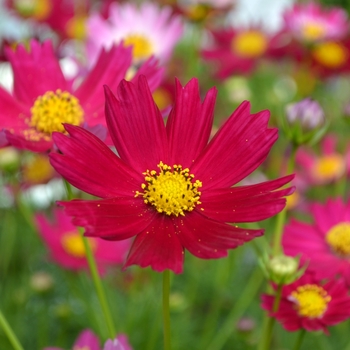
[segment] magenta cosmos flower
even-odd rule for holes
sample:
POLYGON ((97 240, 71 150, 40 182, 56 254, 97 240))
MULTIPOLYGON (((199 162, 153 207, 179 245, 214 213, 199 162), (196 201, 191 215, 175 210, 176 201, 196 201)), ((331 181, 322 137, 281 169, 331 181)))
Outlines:
MULTIPOLYGON (((71 223, 71 219, 66 215, 62 209, 56 209, 53 213, 53 220, 48 220, 43 214, 37 214, 36 219, 38 230, 50 253, 52 260, 64 268, 73 270, 88 269, 88 265, 85 252, 83 241, 76 227, 71 223)), ((125 240, 118 242, 108 242, 105 240, 90 237, 87 241, 93 252, 100 271, 103 273, 107 266, 119 264, 124 262, 131 244, 131 240, 125 240)))
POLYGON ((69 136, 55 133, 54 139, 60 153, 51 153, 51 163, 58 172, 79 189, 102 198, 97 200, 76 200, 61 203, 76 225, 85 227, 87 236, 96 236, 111 240, 120 240, 135 236, 133 243, 126 262, 126 266, 136 264, 142 267, 150 266, 157 271, 170 269, 177 273, 182 272, 185 249, 199 258, 207 259, 225 257, 228 251, 262 234, 263 230, 240 229, 235 223, 263 220, 279 212, 285 205, 285 196, 292 192, 291 188, 274 191, 291 180, 291 176, 250 186, 232 187, 256 169, 266 158, 272 145, 277 139, 277 129, 267 128, 269 112, 265 111, 251 115, 249 102, 243 102, 208 144, 213 118, 216 90, 210 89, 202 103, 200 99, 198 81, 193 78, 184 88, 177 80, 175 103, 165 126, 161 115, 153 100, 145 77, 140 77, 137 84, 124 81, 120 84, 116 98, 106 86, 106 114, 107 124, 118 154, 113 153, 104 143, 84 129, 69 125, 65 126, 69 136))
MULTIPOLYGON (((39 152, 49 150, 52 146, 51 135, 53 131, 65 132, 62 123, 69 123, 75 125, 87 125, 92 128, 100 124, 105 125, 104 112, 104 97, 102 89, 102 84, 108 84, 113 91, 125 76, 132 62, 131 48, 126 48, 121 45, 113 47, 108 51, 102 50, 96 63, 81 83, 77 86, 78 81, 69 81, 64 77, 57 58, 55 55, 50 41, 41 44, 34 40, 30 44, 29 53, 22 44, 14 51, 8 47, 7 53, 14 75, 14 85, 12 95, 0 86, 0 127, 5 129, 8 140, 13 146, 39 152)), ((156 88, 162 77, 162 70, 156 67, 156 62, 150 58, 140 69, 136 74, 145 74, 150 78, 152 89, 156 88)))
POLYGON ((109 48, 115 43, 123 42, 125 46, 132 46, 134 62, 144 61, 153 55, 164 62, 169 59, 176 44, 182 36, 183 30, 183 26, 180 16, 173 15, 170 7, 160 7, 156 4, 151 2, 143 2, 139 7, 135 4, 127 3, 122 4, 114 3, 110 5, 108 20, 105 20, 101 15, 97 14, 92 15, 87 21, 88 41, 88 52, 89 60, 94 62, 96 58, 96 53, 102 47, 109 48))
POLYGON ((277 312, 272 312, 275 296, 267 295, 262 295, 262 308, 268 311, 271 317, 275 317, 287 331, 295 331, 300 329, 304 329, 308 331, 316 331, 321 330, 328 335, 328 326, 334 325, 350 318, 350 298, 347 287, 343 281, 333 279, 325 283, 321 283, 313 274, 307 273, 293 283, 282 288, 282 295, 280 304, 277 312))
POLYGON ((309 224, 295 220, 285 227, 282 243, 286 254, 292 256, 302 254, 301 261, 309 263, 309 269, 316 272, 317 275, 329 277, 340 275, 344 277, 350 286, 350 203, 343 203, 341 199, 330 199, 324 204, 320 204, 316 203, 312 205, 310 210, 312 215, 313 222, 309 224))
POLYGON ((306 4, 296 4, 289 10, 284 13, 285 27, 299 40, 305 42, 317 42, 325 40, 336 40, 344 38, 347 34, 349 29, 348 19, 346 11, 342 8, 334 7, 327 9, 323 8, 318 4, 314 2, 310 2, 306 4))

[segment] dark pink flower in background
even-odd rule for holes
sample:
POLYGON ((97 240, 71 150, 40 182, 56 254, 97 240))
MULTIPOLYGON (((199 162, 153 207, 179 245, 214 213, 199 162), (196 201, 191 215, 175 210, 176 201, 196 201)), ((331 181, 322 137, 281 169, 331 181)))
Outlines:
POLYGON ((259 221, 273 216, 284 208, 286 201, 283 197, 293 192, 293 188, 278 189, 292 179, 293 175, 249 186, 232 187, 254 171, 266 158, 277 137, 277 129, 267 127, 269 111, 250 114, 250 104, 244 101, 208 143, 212 127, 214 106, 216 98, 216 88, 210 89, 202 103, 200 99, 198 81, 193 78, 184 88, 177 80, 175 103, 165 126, 159 110, 154 102, 145 77, 140 77, 137 84, 124 81, 120 84, 116 98, 106 86, 106 114, 107 124, 118 154, 113 153, 105 144, 88 131, 76 126, 65 125, 69 136, 59 133, 54 133, 54 139, 59 152, 50 154, 52 166, 75 187, 101 198, 96 200, 76 200, 60 203, 76 225, 85 227, 87 236, 118 240, 135 237, 126 262, 125 266, 136 264, 142 267, 150 266, 157 271, 170 269, 177 273, 182 273, 185 250, 200 258, 207 259, 225 257, 228 251, 263 234, 263 229, 254 230, 237 227, 236 223, 259 221))
POLYGON ((350 286, 350 203, 343 203, 339 197, 338 199, 330 199, 324 204, 315 203, 310 206, 310 210, 312 217, 312 223, 305 223, 297 220, 293 220, 285 228, 282 242, 285 254, 291 256, 301 255, 301 263, 308 263, 309 270, 314 271, 317 275, 329 277, 334 277, 339 275, 345 278, 350 286))
POLYGON ((343 280, 338 280, 332 279, 323 284, 320 279, 309 273, 305 273, 304 275, 292 284, 286 285, 282 288, 282 295, 278 311, 273 313, 273 307, 275 296, 265 294, 262 297, 262 308, 269 312, 270 317, 275 317, 287 331, 295 331, 302 329, 309 331, 322 331, 328 335, 328 327, 337 324, 350 318, 350 298, 348 289, 343 280))
MULTIPOLYGON (((85 252, 83 241, 76 227, 71 222, 71 220, 62 209, 55 209, 53 212, 53 219, 51 220, 42 214, 36 214, 36 220, 39 233, 50 253, 50 258, 63 268, 75 270, 88 269, 88 265, 85 252)), ((94 254, 99 270, 103 273, 107 267, 112 265, 121 264, 125 261, 126 256, 131 244, 131 240, 125 240, 117 242, 110 242, 97 238, 88 238, 88 242, 94 254)))
MULTIPOLYGON (((8 47, 7 55, 12 67, 14 75, 14 85, 12 95, 0 86, 0 126, 6 130, 7 139, 13 146, 39 152, 48 151, 52 146, 52 140, 51 135, 53 131, 65 132, 62 123, 69 123, 75 125, 84 125, 95 132, 98 125, 105 125, 104 112, 104 98, 102 84, 108 84, 114 91, 121 80, 125 78, 132 61, 131 48, 126 48, 121 45, 112 47, 109 51, 102 50, 95 65, 79 85, 75 82, 68 81, 63 74, 57 58, 54 53, 51 42, 47 41, 41 44, 32 39, 29 53, 22 44, 14 51, 8 47)), ((140 73, 149 76, 152 90, 156 88, 160 83, 163 73, 163 69, 158 68, 155 59, 149 59, 139 69, 135 75, 135 80, 140 73)))

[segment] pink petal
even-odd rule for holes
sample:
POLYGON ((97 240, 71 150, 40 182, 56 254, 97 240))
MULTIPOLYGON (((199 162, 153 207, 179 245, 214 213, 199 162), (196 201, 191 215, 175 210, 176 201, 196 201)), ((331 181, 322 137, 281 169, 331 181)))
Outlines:
POLYGON ((277 129, 267 129, 267 124, 269 117, 268 111, 263 111, 256 114, 250 114, 250 104, 244 101, 236 110, 221 128, 195 162, 191 168, 191 172, 203 183, 203 191, 212 188, 229 187, 241 180, 256 169, 266 158, 273 144, 277 139, 277 129))
POLYGON ((88 193, 101 197, 130 196, 134 196, 136 191, 141 189, 141 184, 143 181, 143 176, 137 173, 130 168, 99 139, 95 136, 84 129, 76 126, 69 125, 65 125, 66 129, 69 133, 70 137, 64 135, 60 133, 54 133, 53 137, 58 149, 64 154, 54 153, 50 153, 50 162, 53 167, 74 186, 88 193))
POLYGON ((186 86, 182 87, 179 81, 176 79, 176 91, 175 104, 167 122, 167 133, 168 133, 171 164, 181 164, 184 168, 192 166, 193 162, 208 143, 213 121, 213 115, 216 96, 217 92, 215 88, 209 90, 203 103, 201 101, 199 93, 198 79, 192 79, 186 86))
POLYGON ((141 174, 147 170, 154 170, 159 162, 162 161, 167 164, 168 155, 166 133, 163 119, 156 105, 153 100, 147 84, 146 78, 142 76, 138 81, 138 85, 124 81, 120 84, 118 91, 118 100, 107 87, 105 88, 106 98, 106 117, 107 123, 112 139, 121 158, 123 160, 141 174))
POLYGON ((13 146, 19 149, 24 149, 29 150, 35 152, 47 152, 52 148, 53 144, 52 138, 42 133, 37 132, 33 129, 28 129, 31 133, 32 138, 26 137, 22 134, 28 130, 24 130, 16 131, 13 133, 9 131, 5 130, 6 137, 9 143, 13 146))
POLYGON ((181 273, 183 270, 184 253, 183 248, 175 231, 173 219, 164 215, 157 214, 157 219, 152 222, 143 232, 136 236, 125 265, 125 267, 136 264, 142 267, 150 266, 154 270, 160 272, 166 269, 172 270, 175 273, 181 273))

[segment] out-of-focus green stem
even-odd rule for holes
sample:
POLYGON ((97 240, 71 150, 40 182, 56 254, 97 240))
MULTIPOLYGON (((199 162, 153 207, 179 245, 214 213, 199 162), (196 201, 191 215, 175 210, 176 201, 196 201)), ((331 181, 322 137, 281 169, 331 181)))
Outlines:
MULTIPOLYGON (((277 220, 273 239, 272 253, 275 256, 282 254, 282 245, 281 245, 284 223, 285 223, 287 211, 285 207, 277 216, 277 220)), ((287 167, 287 175, 291 174, 294 170, 295 166, 295 158, 297 150, 297 146, 296 145, 292 145, 291 153, 290 156, 287 167)))
POLYGON ((170 295, 170 270, 165 270, 163 273, 163 318, 164 340, 164 350, 171 350, 171 338, 170 317, 169 297, 170 295))
POLYGON ((299 350, 305 335, 306 331, 303 329, 299 331, 295 344, 293 348, 293 350, 299 350))
POLYGON ((9 325, 1 311, 0 309, 0 325, 3 329, 10 342, 15 350, 24 350, 22 346, 18 340, 16 336, 9 325))

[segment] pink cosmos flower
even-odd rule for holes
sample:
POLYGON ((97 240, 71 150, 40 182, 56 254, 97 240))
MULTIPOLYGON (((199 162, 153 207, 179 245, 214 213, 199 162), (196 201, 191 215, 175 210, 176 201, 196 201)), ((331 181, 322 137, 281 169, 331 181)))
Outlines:
POLYGON ((144 2, 138 7, 134 4, 128 3, 122 4, 114 3, 110 5, 108 21, 98 14, 93 15, 87 20, 88 36, 88 42, 87 47, 89 60, 94 63, 97 57, 96 53, 103 47, 107 48, 111 47, 114 43, 119 43, 123 41, 123 45, 133 47, 133 58, 136 63, 147 59, 152 56, 164 61, 168 60, 171 55, 175 45, 181 37, 183 32, 183 25, 179 16, 173 16, 170 7, 160 7, 154 3, 150 2, 144 2))
POLYGON ((202 54, 203 60, 214 61, 217 67, 216 76, 221 79, 224 79, 233 74, 245 74, 249 73, 255 68, 258 61, 260 59, 265 55, 269 48, 270 36, 262 30, 258 28, 241 29, 227 28, 225 29, 212 31, 214 42, 211 48, 203 49, 202 54))
POLYGON ((345 203, 339 198, 334 200, 330 199, 324 204, 315 203, 309 206, 312 217, 312 223, 305 223, 297 220, 293 220, 285 228, 282 243, 284 248, 285 254, 292 256, 302 254, 301 263, 308 262, 310 271, 315 271, 319 276, 333 277, 339 274, 344 277, 350 286, 350 202, 345 203))
MULTIPOLYGON (((87 329, 80 333, 77 339, 73 345, 73 350, 85 349, 88 350, 101 350, 99 343, 99 339, 91 330, 87 329)), ((132 350, 132 348, 128 342, 127 336, 123 334, 119 334, 113 341, 108 340, 104 346, 102 350, 132 350), (110 343, 115 344, 115 347, 110 347, 110 343)), ((63 349, 56 347, 47 347, 43 350, 63 350, 63 349)))
MULTIPOLYGON (((30 44, 30 49, 28 53, 23 45, 19 45, 16 51, 8 48, 7 55, 14 73, 14 85, 12 95, 0 86, 0 126, 6 130, 7 139, 13 146, 39 152, 46 151, 52 147, 51 135, 53 131, 64 132, 62 122, 78 125, 84 125, 99 134, 98 125, 105 125, 104 114, 104 98, 101 84, 109 84, 111 89, 115 90, 120 81, 125 77, 132 61, 131 48, 125 48, 121 45, 112 47, 109 51, 102 50, 95 65, 89 72, 83 81, 78 85, 78 81, 68 81, 64 76, 60 67, 59 62, 55 55, 50 41, 40 44, 34 40, 30 44)), ((152 90, 157 87, 162 77, 163 70, 158 68, 154 59, 150 59, 142 65, 136 74, 134 80, 140 74, 145 74, 149 76, 152 90)))
MULTIPOLYGON (((51 258, 58 264, 66 269, 79 270, 88 268, 83 241, 76 227, 71 223, 71 219, 66 215, 62 209, 55 209, 53 212, 53 220, 49 220, 42 214, 36 214, 36 220, 39 233, 44 241, 50 253, 51 258)), ((124 262, 131 243, 129 239, 118 242, 110 242, 97 238, 88 238, 88 242, 93 252, 100 271, 104 272, 106 267, 111 265, 120 264, 124 262)))
POLYGON ((317 42, 325 40, 335 40, 343 38, 348 33, 349 27, 347 15, 346 11, 342 8, 334 7, 327 9, 322 8, 320 5, 314 2, 310 2, 305 4, 295 4, 291 9, 286 11, 284 15, 285 25, 288 30, 299 40, 305 42, 317 42))
POLYGON ((238 227, 237 223, 263 220, 281 211, 285 205, 285 196, 293 192, 292 188, 276 190, 291 180, 291 176, 250 186, 232 187, 252 172, 264 161, 277 137, 277 129, 267 128, 269 112, 265 111, 251 115, 249 102, 243 102, 208 143, 212 126, 216 89, 210 89, 202 103, 200 99, 198 81, 193 78, 184 88, 177 80, 175 103, 165 126, 159 110, 153 100, 145 77, 140 77, 137 85, 122 80, 116 98, 106 86, 106 117, 109 130, 117 151, 118 156, 96 137, 82 128, 69 125, 65 126, 69 136, 55 132, 54 139, 60 153, 50 153, 51 163, 56 170, 77 188, 102 198, 97 200, 76 200, 61 203, 76 225, 85 227, 87 236, 96 236, 111 240, 120 240, 135 236, 125 266, 136 264, 142 267, 150 266, 158 272, 168 268, 176 273, 182 273, 185 248, 199 258, 207 259, 225 257, 228 249, 232 249, 262 234, 263 230, 251 230, 238 227))
POLYGON ((262 308, 268 311, 271 317, 275 317, 287 331, 295 331, 300 329, 304 329, 308 331, 315 331, 322 330, 325 334, 329 333, 327 327, 333 325, 337 324, 349 318, 350 318, 350 298, 347 287, 342 280, 337 280, 333 279, 325 283, 320 280, 310 273, 306 273, 294 283, 284 286, 282 290, 282 296, 278 311, 273 313, 273 307, 275 296, 267 295, 262 295, 262 308))

